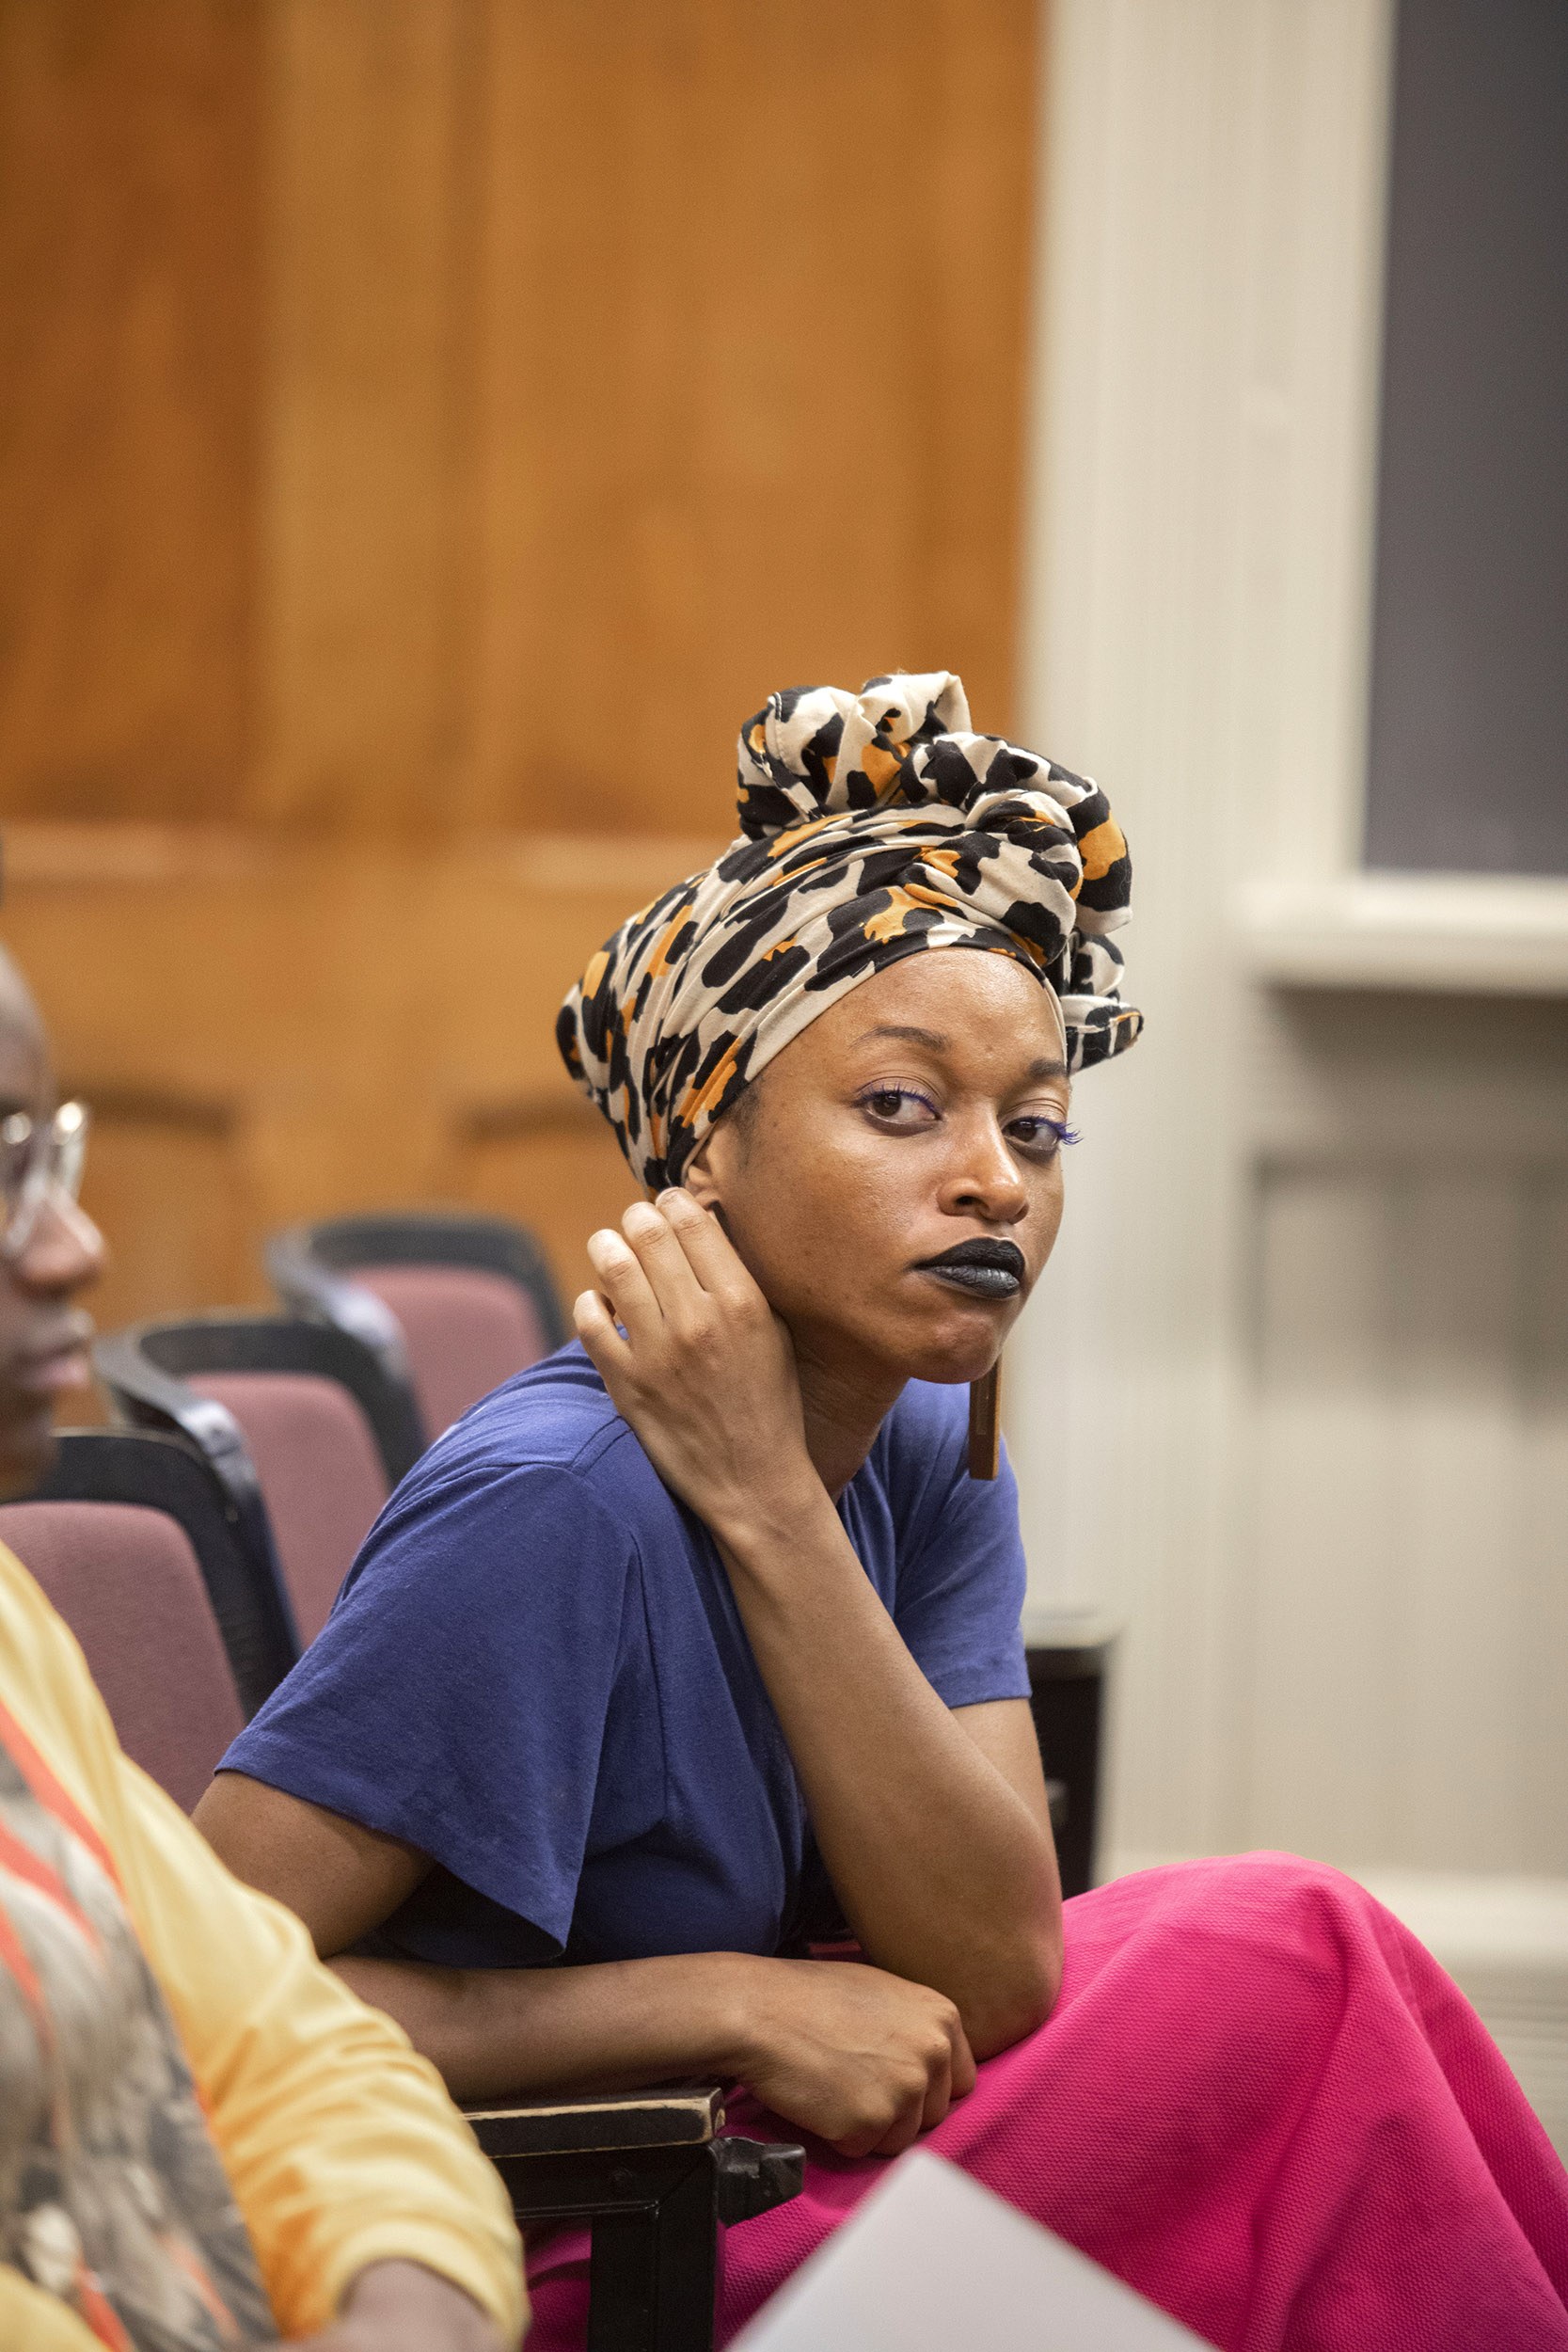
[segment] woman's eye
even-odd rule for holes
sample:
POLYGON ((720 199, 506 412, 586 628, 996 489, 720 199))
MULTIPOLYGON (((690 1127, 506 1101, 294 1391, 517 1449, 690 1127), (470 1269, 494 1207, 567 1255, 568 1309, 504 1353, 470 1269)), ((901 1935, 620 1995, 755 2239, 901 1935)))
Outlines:
POLYGON ((934 1106, 924 1097, 908 1089, 898 1088, 879 1088, 860 1096, 860 1104, 882 1124, 894 1124, 906 1129, 926 1123, 935 1117, 934 1106))
POLYGON ((1080 1138, 1078 1133, 1066 1122, 1033 1114, 1010 1121, 1008 1132, 1020 1148, 1046 1160, 1054 1157, 1062 1147, 1075 1144, 1080 1138))

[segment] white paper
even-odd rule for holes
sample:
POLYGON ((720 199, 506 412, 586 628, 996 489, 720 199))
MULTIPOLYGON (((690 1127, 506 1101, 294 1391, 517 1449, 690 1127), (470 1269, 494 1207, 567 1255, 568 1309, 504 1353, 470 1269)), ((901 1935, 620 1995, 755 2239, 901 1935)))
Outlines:
POLYGON ((1194 2352, 1203 2341, 953 2166, 925 2150, 902 2156, 849 2218, 794 2276, 736 2341, 731 2352, 1194 2352))

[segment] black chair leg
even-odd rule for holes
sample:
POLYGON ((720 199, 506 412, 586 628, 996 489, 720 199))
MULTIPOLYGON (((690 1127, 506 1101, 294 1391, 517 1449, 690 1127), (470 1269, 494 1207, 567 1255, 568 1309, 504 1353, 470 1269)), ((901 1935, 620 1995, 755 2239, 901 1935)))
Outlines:
POLYGON ((587 2219, 592 2230, 587 2352, 712 2352, 715 2313, 721 2291, 725 2231, 796 2196, 803 2184, 804 2151, 728 2135, 693 2146, 496 2156, 520 2225, 587 2219))
POLYGON ((718 2172, 706 2147, 685 2164, 676 2178, 665 2177, 656 2197, 633 2209, 596 2216, 593 2223, 587 2352, 711 2352, 715 2313, 721 2278, 722 2233, 718 2225, 718 2172))

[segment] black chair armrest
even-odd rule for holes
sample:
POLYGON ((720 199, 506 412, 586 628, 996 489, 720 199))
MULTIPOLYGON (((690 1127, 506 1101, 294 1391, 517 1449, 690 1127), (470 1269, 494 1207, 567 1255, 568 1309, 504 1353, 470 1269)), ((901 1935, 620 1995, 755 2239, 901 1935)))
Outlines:
POLYGON ((799 2196, 803 2186, 805 2151, 800 2144, 761 2142, 737 2135, 725 2135, 713 2142, 712 2158, 718 2175, 717 2193, 718 2219, 728 2226, 756 2217, 799 2196))
POLYGON ((717 2084, 677 2084, 626 2092, 558 2094, 550 2097, 490 2100, 465 2105, 463 2110, 483 2152, 494 2160, 694 2146, 712 2142, 724 2122, 723 2093, 717 2084))
POLYGON ((588 2346, 598 2352, 711 2352, 719 2267, 720 2227, 752 2219, 798 2195, 803 2184, 804 2150, 723 2135, 723 2093, 716 2084, 680 2084, 622 2093, 562 2094, 551 2098, 473 2102, 463 2112, 503 2180, 520 2227, 588 2221, 592 2233, 588 2346))

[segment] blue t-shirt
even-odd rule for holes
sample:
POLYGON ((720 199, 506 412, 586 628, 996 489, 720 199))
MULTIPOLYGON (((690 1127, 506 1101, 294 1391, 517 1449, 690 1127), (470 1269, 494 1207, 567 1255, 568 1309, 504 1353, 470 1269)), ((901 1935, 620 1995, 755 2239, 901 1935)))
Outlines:
MULTIPOLYGON (((229 1767, 420 1848, 437 1866, 363 1949, 450 1965, 517 1965, 729 1949, 768 1955, 834 1930, 832 1892, 816 1857, 801 1788, 711 1535, 662 1484, 576 1342, 493 1391, 433 1445, 399 1486, 364 1544, 321 1634, 224 1757, 229 1767)), ((1011 1471, 985 1484, 967 1477, 967 1390, 911 1383, 837 1507, 855 1551, 925 1676, 950 1707, 1028 1695, 1020 1624, 1025 1573, 1011 1471)))

